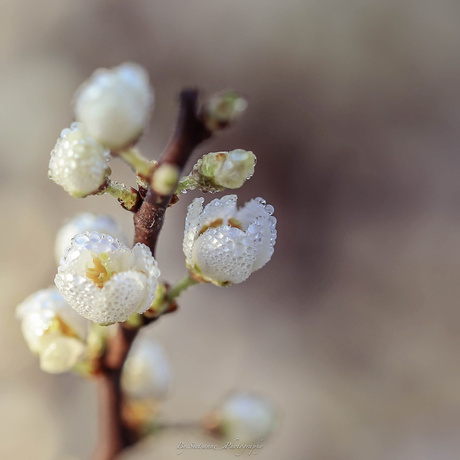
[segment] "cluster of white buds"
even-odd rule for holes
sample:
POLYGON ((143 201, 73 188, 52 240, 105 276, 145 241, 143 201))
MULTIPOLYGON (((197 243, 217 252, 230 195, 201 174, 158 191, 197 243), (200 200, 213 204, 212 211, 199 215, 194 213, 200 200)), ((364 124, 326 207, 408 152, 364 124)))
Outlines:
POLYGON ((234 441, 236 440, 242 444, 260 442, 264 440, 269 436, 276 424, 277 416, 275 408, 271 402, 263 397, 256 394, 245 392, 236 392, 229 395, 218 408, 208 415, 205 420, 205 427, 214 434, 228 440, 234 441))
POLYGON ((131 351, 123 368, 122 382, 124 390, 129 394, 131 398, 140 399, 151 399, 160 400, 165 398, 169 391, 171 383, 171 376, 169 364, 163 349, 159 344, 148 338, 142 338, 137 340, 131 351))
POLYGON ((100 324, 109 324, 126 321, 132 314, 145 312, 150 306, 154 299, 160 273, 156 262, 147 246, 138 243, 131 250, 120 241, 107 235, 96 232, 85 232, 74 237, 70 246, 65 252, 55 278, 55 284, 71 307, 87 319, 100 324))
POLYGON ((75 111, 76 119, 81 122, 90 136, 102 145, 112 150, 119 150, 134 144, 142 134, 148 121, 154 98, 152 88, 150 87, 148 74, 141 66, 131 63, 126 63, 112 69, 99 69, 95 71, 88 81, 81 86, 76 95, 75 102, 75 111))
POLYGON ((153 91, 150 86, 147 72, 141 66, 131 63, 125 63, 113 69, 98 69, 78 90, 75 99, 75 114, 77 122, 72 124, 70 129, 63 130, 51 155, 49 166, 49 177, 74 197, 81 198, 107 190, 111 170, 108 164, 111 152, 120 152, 136 143, 145 129, 153 103, 153 91))
POLYGON ((73 123, 69 129, 64 129, 51 154, 49 165, 49 178, 62 187, 71 195, 78 198, 81 198, 98 192, 106 183, 111 172, 108 162, 110 158, 110 152, 84 133, 81 123, 73 123))
POLYGON ((70 246, 72 238, 79 233, 95 231, 99 233, 103 233, 112 237, 116 238, 126 245, 128 245, 128 241, 125 235, 119 226, 110 216, 104 215, 97 215, 89 213, 82 213, 77 215, 60 228, 56 237, 55 246, 55 257, 58 264, 66 248, 70 246))
POLYGON ((37 292, 26 299, 17 307, 16 314, 21 323, 23 335, 31 351, 40 356, 40 366, 42 370, 51 373, 59 373, 68 371, 77 363, 84 353, 85 349, 85 339, 87 331, 88 322, 74 311, 70 307, 56 288, 49 288, 37 292))
POLYGON ((197 161, 189 175, 181 179, 178 189, 179 192, 184 192, 198 188, 203 191, 212 193, 228 189, 236 189, 241 187, 254 173, 256 161, 256 157, 252 152, 241 149, 237 149, 229 152, 222 151, 218 152, 212 152, 205 155, 197 161))
POLYGON ((211 201, 203 210, 203 198, 196 198, 188 208, 183 244, 183 250, 185 254, 187 266, 195 278, 221 286, 245 281, 251 273, 263 267, 270 259, 273 253, 276 240, 276 219, 272 214, 275 209, 260 198, 253 199, 237 210, 236 204, 237 198, 235 194, 211 201))

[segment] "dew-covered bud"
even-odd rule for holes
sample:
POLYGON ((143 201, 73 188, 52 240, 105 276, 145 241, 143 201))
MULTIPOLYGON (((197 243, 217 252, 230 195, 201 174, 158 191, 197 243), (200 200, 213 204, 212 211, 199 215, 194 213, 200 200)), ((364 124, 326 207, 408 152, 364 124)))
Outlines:
POLYGON ((120 150, 135 143, 142 134, 148 121, 151 108, 153 104, 153 91, 149 84, 149 78, 145 69, 135 63, 125 63, 112 69, 98 69, 92 75, 78 90, 75 99, 75 118, 82 123, 86 132, 101 144, 112 150, 120 150))
POLYGON ((203 210, 203 198, 197 198, 189 205, 186 220, 183 245, 187 266, 195 278, 221 286, 245 281, 251 273, 263 267, 270 259, 273 253, 276 240, 276 219, 273 215, 273 207, 260 198, 253 199, 238 210, 236 206, 237 198, 235 194, 211 201, 203 210))
POLYGON ((162 347, 151 339, 145 338, 140 338, 134 345, 123 368, 122 382, 124 390, 133 398, 138 399, 154 399, 159 400, 165 398, 169 390, 171 382, 170 367, 162 347))
POLYGON ((192 174, 196 181, 204 185, 208 182, 218 191, 226 188, 233 189, 241 187, 247 179, 253 175, 256 162, 256 158, 253 152, 241 149, 237 149, 229 152, 213 152, 203 156, 197 163, 192 174))
POLYGON ((107 235, 94 232, 85 232, 74 237, 70 246, 65 252, 55 278, 56 286, 72 308, 87 319, 100 324, 109 324, 126 321, 132 314, 137 313, 141 314, 147 310, 154 299, 160 273, 156 262, 147 246, 139 243, 130 249, 117 239, 107 235))
POLYGON ((270 401, 256 394, 243 392, 235 392, 228 397, 221 405, 218 409, 209 414, 205 423, 206 428, 214 434, 219 435, 225 439, 233 441, 237 440, 241 444, 260 442, 266 439, 270 434, 275 426, 277 417, 275 408, 270 401))
POLYGON ((84 133, 79 123, 73 123, 69 129, 64 129, 53 150, 52 149, 49 165, 49 178, 62 187, 71 195, 78 198, 82 198, 97 192, 101 189, 107 181, 111 171, 108 162, 110 158, 110 152, 104 148, 93 139, 84 133))
POLYGON ((42 369, 48 372, 65 372, 74 366, 85 350, 85 345, 84 341, 87 333, 88 322, 71 308, 55 287, 36 292, 23 301, 16 309, 16 315, 21 321, 21 326, 24 337, 31 351, 39 355, 42 369))
POLYGON ((66 249, 71 243, 72 238, 78 233, 97 231, 95 232, 103 233, 118 239, 123 243, 128 245, 128 240, 119 225, 110 216, 104 215, 97 215, 89 213, 82 213, 77 215, 61 227, 56 237, 55 246, 55 257, 58 264, 66 249))
POLYGON ((204 121, 207 128, 212 132, 222 129, 233 123, 247 108, 247 101, 239 94, 233 91, 222 91, 211 96, 205 103, 203 109, 204 121))

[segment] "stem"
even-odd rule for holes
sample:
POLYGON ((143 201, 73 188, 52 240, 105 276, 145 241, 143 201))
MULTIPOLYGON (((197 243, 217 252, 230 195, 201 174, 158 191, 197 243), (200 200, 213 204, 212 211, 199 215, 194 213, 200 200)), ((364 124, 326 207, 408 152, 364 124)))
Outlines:
MULTIPOLYGON (((123 418, 124 395, 121 389, 121 379, 122 369, 128 353, 140 327, 131 327, 127 324, 119 324, 116 335, 108 340, 105 352, 99 361, 99 371, 98 382, 100 399, 99 420, 100 432, 93 460, 113 460, 124 450, 139 440, 140 434, 132 431, 123 418)), ((118 183, 110 181, 105 191, 120 199, 123 205, 134 212, 135 236, 134 243, 145 243, 154 255, 156 243, 163 224, 164 216, 173 194, 161 195, 150 186, 141 205, 139 196, 134 190, 130 190, 118 183)), ((175 132, 160 160, 158 166, 167 163, 174 165, 181 171, 196 147, 211 136, 211 132, 206 128, 198 111, 198 90, 183 90, 180 96, 180 110, 175 132)), ((195 283, 187 277, 180 281, 169 294, 170 301, 174 299, 185 289, 195 283)), ((152 318, 142 324, 145 325, 158 319, 152 318)))
MULTIPOLYGON (((159 161, 158 166, 167 163, 174 165, 181 171, 197 146, 202 142, 210 137, 211 133, 205 126, 198 111, 198 90, 183 90, 180 95, 180 109, 175 132, 159 161)), ((162 195, 150 187, 141 206, 134 216, 135 232, 135 242, 140 242, 146 244, 154 256, 157 240, 163 224, 165 212, 172 198, 172 194, 162 195)))
POLYGON ((132 148, 127 150, 119 152, 118 156, 126 162, 132 169, 136 174, 144 178, 148 178, 152 170, 156 163, 155 161, 151 161, 142 155, 137 148, 132 148))
POLYGON ((121 377, 122 369, 132 343, 137 335, 138 329, 126 329, 120 324, 115 335, 108 341, 106 353, 102 357, 100 361, 100 371, 98 379, 99 407, 99 418, 100 422, 98 443, 92 460, 113 460, 126 448, 134 444, 137 440, 137 435, 130 430, 124 422, 122 414, 124 402, 124 395, 121 388, 121 377))
POLYGON ((197 186, 198 184, 196 180, 189 175, 183 177, 179 180, 177 188, 175 192, 177 194, 185 193, 189 190, 194 190, 197 186))
POLYGON ((109 180, 107 186, 102 193, 106 193, 117 199, 122 205, 126 210, 134 211, 139 204, 140 199, 138 193, 133 188, 129 188, 122 184, 112 180, 109 180))
POLYGON ((167 296, 168 300, 170 301, 176 298, 184 291, 190 287, 199 283, 195 280, 188 274, 185 276, 168 291, 167 296))

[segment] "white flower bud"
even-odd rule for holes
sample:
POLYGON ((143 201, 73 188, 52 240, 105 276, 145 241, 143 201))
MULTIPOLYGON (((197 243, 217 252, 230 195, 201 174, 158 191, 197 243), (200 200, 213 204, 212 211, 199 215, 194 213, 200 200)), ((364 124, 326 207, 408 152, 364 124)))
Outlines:
POLYGON ((131 63, 125 63, 113 69, 98 69, 93 74, 80 88, 77 92, 75 102, 75 111, 76 119, 82 123, 86 132, 101 144, 113 150, 120 150, 132 144, 141 136, 147 123, 150 111, 153 104, 153 92, 149 84, 148 74, 141 66, 131 63))
MULTIPOLYGON (((256 158, 253 152, 241 149, 237 149, 229 152, 214 152, 204 155, 197 171, 202 175, 204 180, 208 179, 219 191, 225 188, 234 189, 241 187, 247 179, 249 179, 254 173, 256 158)), ((198 177, 198 182, 202 182, 198 177)))
POLYGON ((224 285, 243 282, 249 277, 251 273, 259 269, 269 261, 273 253, 276 240, 276 219, 272 216, 273 207, 260 198, 253 199, 237 210, 236 205, 237 195, 231 195, 211 201, 203 210, 203 198, 196 198, 188 208, 183 244, 183 248, 186 258, 187 267, 197 276, 208 282, 218 285, 224 285))
POLYGON ((169 390, 171 381, 170 369, 169 364, 162 347, 152 340, 145 338, 136 341, 123 368, 122 382, 124 390, 133 398, 142 399, 151 398, 159 400, 165 398, 169 390))
MULTIPOLYGON (((45 362, 50 359, 50 352, 54 350, 53 357, 62 352, 66 359, 61 359, 61 365, 55 369, 66 367, 61 372, 68 370, 75 365, 85 349, 84 341, 87 331, 88 322, 71 308, 55 287, 36 292, 23 301, 16 309, 16 315, 21 321, 22 331, 27 344, 32 352, 39 355, 41 360, 45 358, 45 362), (72 344, 72 353, 67 352, 68 344, 72 344), (64 345, 63 350, 60 345, 64 345)), ((50 366, 45 364, 46 372, 50 366)))
POLYGON ((208 129, 213 132, 224 128, 235 121, 247 109, 247 101, 237 93, 233 91, 222 91, 211 96, 206 102, 203 107, 204 121, 208 129))
POLYGON ((118 239, 125 244, 128 245, 128 240, 119 226, 110 216, 104 215, 97 215, 89 213, 82 213, 77 215, 60 228, 57 235, 55 243, 55 257, 58 264, 66 249, 71 243, 72 238, 78 233, 82 233, 86 231, 90 232, 95 231, 106 234, 118 239))
POLYGON ((276 412, 272 403, 266 399, 256 394, 236 392, 226 399, 219 409, 214 414, 218 422, 218 430, 224 438, 234 441, 238 440, 241 444, 259 442, 265 440, 272 431, 276 422, 276 412))
POLYGON ((62 187, 71 195, 78 198, 85 197, 98 191, 106 182, 111 171, 108 162, 110 157, 109 152, 91 138, 84 134, 79 123, 73 123, 69 129, 64 129, 51 154, 49 165, 49 178, 62 187))
POLYGON ((110 236, 93 232, 85 232, 74 237, 70 246, 65 252, 55 278, 56 285, 71 307, 84 317, 96 323, 107 324, 126 321, 132 314, 137 313, 141 314, 147 310, 154 299, 160 273, 156 262, 147 246, 138 243, 131 250, 120 241, 110 236))

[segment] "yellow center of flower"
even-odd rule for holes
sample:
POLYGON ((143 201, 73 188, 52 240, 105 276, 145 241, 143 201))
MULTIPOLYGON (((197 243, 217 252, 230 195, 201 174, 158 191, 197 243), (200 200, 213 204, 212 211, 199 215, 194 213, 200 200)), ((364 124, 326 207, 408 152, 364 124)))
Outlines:
MULTIPOLYGON (((108 265, 106 259, 104 264, 100 257, 94 257, 93 260, 94 267, 86 269, 86 276, 92 281, 100 288, 107 282, 114 273, 109 270, 108 265)), ((102 256, 105 254, 101 254, 101 258, 102 256)))
MULTIPOLYGON (((210 228, 215 228, 223 225, 223 219, 219 218, 206 225, 204 225, 201 229, 199 233, 199 235, 203 234, 204 232, 210 228)), ((241 222, 236 219, 232 217, 228 219, 228 225, 239 229, 242 230, 242 226, 241 222)))

